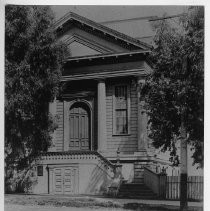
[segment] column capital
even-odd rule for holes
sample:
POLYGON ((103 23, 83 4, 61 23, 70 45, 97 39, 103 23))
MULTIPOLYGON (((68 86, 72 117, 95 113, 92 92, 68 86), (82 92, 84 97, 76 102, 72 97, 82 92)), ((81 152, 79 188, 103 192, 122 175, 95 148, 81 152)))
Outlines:
POLYGON ((138 76, 137 81, 138 86, 141 86, 145 84, 145 78, 139 77, 138 76))
POLYGON ((98 78, 100 79, 94 79, 99 83, 105 83, 105 79, 101 78, 102 79, 98 78))

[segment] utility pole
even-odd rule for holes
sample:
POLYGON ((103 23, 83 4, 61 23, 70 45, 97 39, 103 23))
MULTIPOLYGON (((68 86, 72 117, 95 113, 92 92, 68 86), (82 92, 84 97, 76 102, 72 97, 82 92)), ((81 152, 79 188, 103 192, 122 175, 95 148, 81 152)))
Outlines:
POLYGON ((182 120, 181 127, 181 166, 180 189, 180 210, 183 211, 187 211, 188 206, 187 191, 187 180, 188 176, 187 169, 187 141, 186 132, 183 121, 182 120))
MULTIPOLYGON (((186 106, 185 101, 186 99, 184 95, 183 98, 184 99, 181 104, 181 144, 181 150, 180 154, 181 162, 181 166, 180 185, 180 210, 183 211, 187 211, 188 207, 188 201, 187 194, 188 196, 187 189, 188 172, 187 163, 187 136, 186 129, 184 123, 184 122, 186 115, 186 106)), ((183 67, 183 71, 185 74, 188 73, 188 59, 186 56, 184 59, 183 67)), ((183 83, 183 87, 185 90, 185 83, 183 83)), ((184 94, 185 96, 185 93, 184 94)))

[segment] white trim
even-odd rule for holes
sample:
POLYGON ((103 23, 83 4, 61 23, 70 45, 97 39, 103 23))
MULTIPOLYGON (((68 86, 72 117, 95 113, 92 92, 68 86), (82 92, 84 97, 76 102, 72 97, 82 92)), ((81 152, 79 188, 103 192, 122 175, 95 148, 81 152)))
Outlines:
POLYGON ((132 56, 136 54, 140 54, 147 55, 145 54, 152 52, 149 50, 139 50, 137 51, 122 52, 118 53, 110 53, 104 54, 84 56, 76 57, 70 57, 66 59, 64 63, 71 61, 84 60, 90 59, 103 58, 112 57, 116 57, 116 58, 120 56, 132 56))
POLYGON ((98 151, 102 153, 104 153, 107 149, 107 138, 106 121, 106 84, 104 80, 98 80, 97 89, 97 99, 98 119, 98 151))
POLYGON ((112 109, 112 124, 113 122, 112 129, 113 129, 112 134, 114 136, 123 136, 130 135, 130 111, 131 113, 130 108, 131 110, 130 101, 130 82, 129 84, 127 83, 118 83, 120 84, 116 84, 112 86, 112 106, 113 104, 112 109), (126 86, 127 88, 127 120, 128 128, 128 132, 124 134, 117 134, 116 131, 116 116, 115 112, 116 108, 115 105, 116 107, 115 96, 115 88, 118 86, 126 86))
POLYGON ((65 100, 64 103, 64 107, 63 107, 64 109, 63 116, 64 114, 63 118, 63 122, 64 136, 63 151, 68 151, 69 149, 69 126, 68 122, 69 114, 69 102, 65 100))
POLYGON ((46 166, 50 169, 49 170, 56 168, 67 167, 75 167, 73 168, 78 167, 79 167, 79 164, 81 163, 71 163, 67 164, 69 163, 65 164, 61 164, 58 163, 54 164, 49 164, 46 166))
POLYGON ((138 69, 127 70, 119 71, 112 71, 100 73, 100 72, 95 73, 83 74, 74 75, 62 76, 61 79, 62 82, 69 81, 77 80, 88 79, 100 79, 116 77, 123 76, 147 76, 148 74, 146 73, 144 68, 142 68, 138 69))

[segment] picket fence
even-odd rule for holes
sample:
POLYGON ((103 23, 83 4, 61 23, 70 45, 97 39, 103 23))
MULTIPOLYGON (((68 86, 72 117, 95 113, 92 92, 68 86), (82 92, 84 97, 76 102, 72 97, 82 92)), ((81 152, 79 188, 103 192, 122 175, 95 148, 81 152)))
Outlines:
MULTIPOLYGON (((188 189, 188 200, 199 200, 197 201, 203 200, 203 176, 188 176, 188 183, 187 181, 188 189)), ((180 196, 180 176, 166 176, 166 199, 168 199, 179 200, 180 196)))

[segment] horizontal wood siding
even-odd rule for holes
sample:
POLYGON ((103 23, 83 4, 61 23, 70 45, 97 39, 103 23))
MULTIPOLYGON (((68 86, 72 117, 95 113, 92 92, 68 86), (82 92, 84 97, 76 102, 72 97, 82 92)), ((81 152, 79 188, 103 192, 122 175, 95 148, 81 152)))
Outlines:
POLYGON ((137 150, 137 99, 137 94, 136 89, 134 85, 130 87, 130 134, 128 135, 113 135, 113 98, 112 94, 113 90, 113 86, 111 84, 107 84, 106 89, 106 104, 107 120, 106 118, 107 124, 106 123, 107 129, 107 150, 111 152, 116 152, 118 148, 119 147, 120 147, 120 151, 126 153, 132 153, 137 150))
POLYGON ((64 113, 63 108, 63 102, 57 101, 56 112, 59 117, 58 122, 58 128, 56 130, 56 138, 55 142, 56 150, 59 151, 63 151, 63 111, 64 113))

